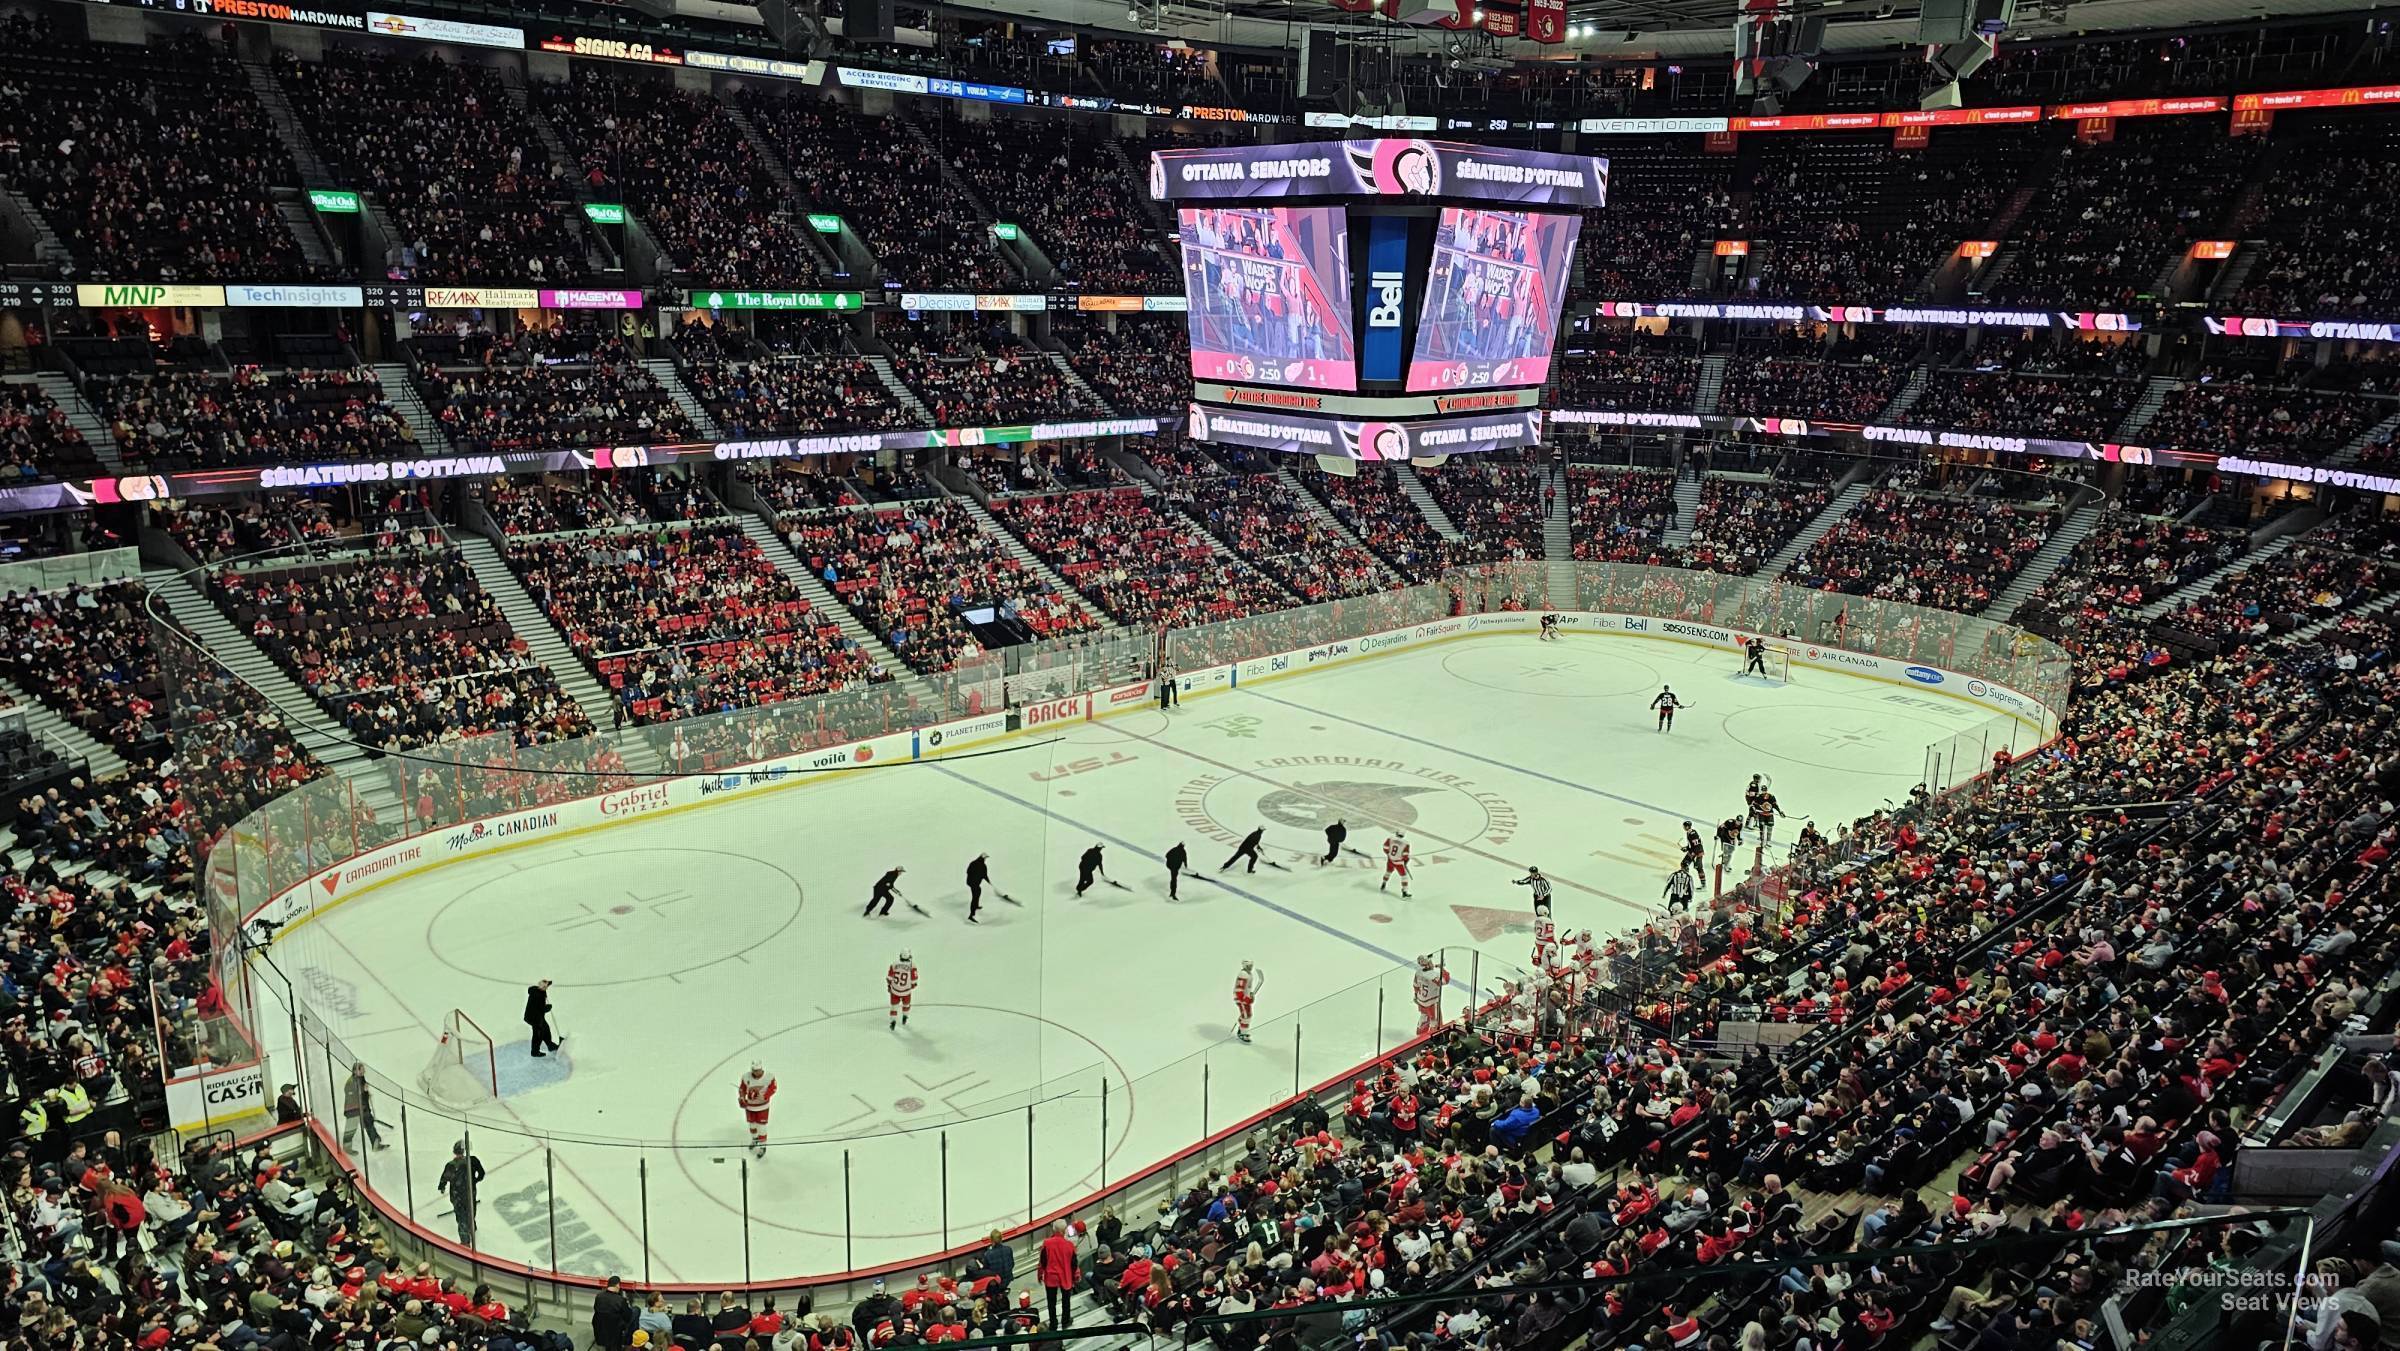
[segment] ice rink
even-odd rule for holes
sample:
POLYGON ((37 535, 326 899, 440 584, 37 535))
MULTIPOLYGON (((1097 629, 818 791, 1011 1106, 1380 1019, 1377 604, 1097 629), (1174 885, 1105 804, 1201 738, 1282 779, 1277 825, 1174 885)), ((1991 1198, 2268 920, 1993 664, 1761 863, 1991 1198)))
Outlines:
MULTIPOLYGON (((1445 1014, 1527 956, 1529 864, 1555 877, 1560 928, 1621 931, 1655 910, 1686 819, 1707 835, 1763 771, 1791 817, 1825 829, 1903 796, 1922 774, 1925 746, 1991 716, 1944 694, 1808 668, 1790 685, 1736 677, 1731 653, 1625 636, 1508 634, 1441 643, 997 744, 980 754, 846 773, 447 865, 335 908, 279 937, 268 955, 305 1004, 377 1078, 413 1087, 446 1010, 462 1008, 497 1040, 500 1100, 464 1126, 487 1169, 477 1246, 537 1267, 685 1282, 827 1273, 917 1256, 1059 1208, 1404 1040, 1416 1026, 1407 981, 1418 953, 1443 952, 1452 977, 1445 1014), (755 1058, 779 1078, 768 1158, 750 1160, 733 1086, 755 1058), (521 1014, 526 985, 551 977, 564 1054, 531 1060, 521 1014), (1267 972, 1253 1044, 1232 1042, 1231 982, 1246 957, 1267 972), (887 1029, 884 970, 905 947, 924 980, 907 1029, 887 1029), (1414 840, 1414 898, 1378 890, 1381 842, 1398 825, 1414 840), (1236 839, 1257 824, 1278 868, 1218 874, 1236 839), (908 902, 885 919, 860 916, 875 877, 899 865, 908 902), (963 868, 982 851, 995 878, 978 925, 967 923, 963 868), (1654 732, 1648 700, 1668 683, 1691 704, 1670 735, 1654 732), (1097 842, 1114 882, 1074 896, 1076 856, 1097 842), (1320 868, 1324 823, 1339 816, 1359 854, 1320 868), (1170 902, 1161 855, 1181 840, 1196 866, 1170 902)), ((463 1125, 396 1102, 378 1105, 385 1147, 360 1154, 369 1184, 442 1233, 457 1229, 433 1181, 463 1125)))

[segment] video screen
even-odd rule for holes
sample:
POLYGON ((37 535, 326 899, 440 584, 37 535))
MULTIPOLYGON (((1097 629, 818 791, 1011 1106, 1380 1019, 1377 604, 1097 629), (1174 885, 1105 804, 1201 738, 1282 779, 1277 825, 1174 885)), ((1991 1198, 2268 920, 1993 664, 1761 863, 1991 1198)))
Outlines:
POLYGON ((1446 206, 1441 215, 1405 388, 1413 392, 1540 384, 1548 379, 1567 270, 1581 226, 1580 216, 1446 206))
POLYGON ((1357 388, 1357 364, 1348 276, 1346 211, 1339 207, 1231 206, 1181 209, 1179 215, 1194 378, 1203 380, 1292 385, 1347 391, 1357 388))

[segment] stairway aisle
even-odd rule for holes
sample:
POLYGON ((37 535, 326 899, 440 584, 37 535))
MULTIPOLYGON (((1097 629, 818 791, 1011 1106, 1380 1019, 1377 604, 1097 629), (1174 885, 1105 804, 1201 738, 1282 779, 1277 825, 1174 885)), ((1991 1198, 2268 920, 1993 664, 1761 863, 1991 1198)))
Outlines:
POLYGON ((1407 464, 1393 466, 1400 488, 1441 538, 1451 541, 1463 539, 1463 534, 1447 516, 1420 477, 1415 466, 1407 464))
POLYGON ((663 357, 643 358, 641 364, 668 393, 675 404, 704 436, 711 440, 724 439, 721 430, 709 412, 684 382, 671 359, 663 357))
POLYGON ((2225 579, 2235 573, 2278 556, 2293 546, 2298 536, 2285 534, 2219 568, 2212 570, 2136 611, 2137 617, 2145 621, 2154 621, 2202 596, 2209 594, 2225 579))
POLYGON ((126 762, 112 748, 96 739, 23 688, 0 677, 0 702, 25 715, 25 727, 38 739, 53 743, 66 754, 84 759, 87 763, 94 783, 114 778, 127 769, 126 762))
POLYGON ((1870 481, 1864 480, 1845 486, 1831 498, 1824 509, 1790 541, 1752 575, 1760 579, 1772 579, 1780 576, 1789 565, 1804 555, 1807 549, 1850 513, 1869 491, 1870 481))
POLYGON ((1573 530, 1573 520, 1576 491, 1574 478, 1569 477, 1561 487, 1555 509, 1545 516, 1543 538, 1549 596, 1547 603, 1554 608, 1572 608, 1576 596, 1573 530))
POLYGON ((2070 512, 2058 528, 1986 609, 1985 613, 2005 619, 2011 616, 2057 572, 2071 553, 2100 524, 2102 502, 2097 500, 2070 512))
POLYGON ((516 635, 524 640, 531 654, 547 668, 563 690, 571 696, 595 728, 605 731, 611 727, 617 701, 586 663, 574 653, 566 640, 508 565, 498 546, 489 538, 461 532, 452 536, 481 587, 494 598, 516 635))
POLYGON ((1274 470, 1295 502, 1310 512, 1312 518, 1334 537, 1373 559, 1378 569, 1395 584, 1402 580, 1377 551, 1372 548, 1352 530, 1315 494, 1307 490, 1295 471, 1287 465, 1278 463, 1274 470))
POLYGON ((406 817, 402 800, 388 773, 380 771, 366 749, 350 740, 347 731, 303 688, 214 605, 188 576, 169 569, 145 571, 142 583, 158 596, 178 624, 193 634, 223 666, 258 692, 277 713, 293 739, 319 763, 352 783, 359 799, 373 808, 380 822, 397 823, 406 817))
POLYGON ((376 363, 373 368, 388 400, 408 425, 422 448, 429 454, 449 454, 453 448, 441 425, 417 391, 405 362, 376 363))
POLYGON ((113 473, 121 475, 127 472, 117 441, 94 407, 87 403, 70 378, 62 372, 38 372, 35 381, 49 400, 65 412, 70 426, 81 432, 96 457, 113 473))
POLYGON ((780 572, 793 582, 812 607, 832 619, 843 632, 914 696, 930 707, 941 708, 943 702, 932 687, 819 579, 807 567, 768 519, 750 511, 736 515, 742 531, 780 572))
POLYGON ((1689 545, 1696 520, 1696 515, 1703 493, 1703 481, 1700 475, 1678 475, 1674 491, 1675 516, 1663 534, 1663 543, 1671 547, 1683 547, 1689 545))
POLYGON ((994 516, 983 504, 970 494, 960 493, 954 497, 974 520, 979 528, 999 543, 1002 549, 1047 583, 1057 594, 1070 600, 1085 612, 1105 633, 1122 627, 1054 569, 994 516))

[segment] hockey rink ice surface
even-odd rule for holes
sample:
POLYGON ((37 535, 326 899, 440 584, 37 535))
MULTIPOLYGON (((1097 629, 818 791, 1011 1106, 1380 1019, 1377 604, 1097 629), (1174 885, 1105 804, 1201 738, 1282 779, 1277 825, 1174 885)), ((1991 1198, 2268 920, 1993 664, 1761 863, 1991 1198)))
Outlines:
MULTIPOLYGON (((1991 717, 1963 700, 1810 668, 1789 685, 1735 677, 1736 655, 1677 643, 1585 634, 1548 644, 1514 633, 1433 645, 1018 739, 963 757, 844 774, 444 866, 367 894, 283 935, 271 955, 311 1009, 380 1077, 413 1087, 447 1009, 462 1008, 496 1039, 500 1099, 471 1122, 474 1152, 487 1166, 476 1246, 537 1268, 687 1282, 818 1275, 917 1257, 1060 1208, 1406 1039, 1417 1021, 1407 990, 1418 953, 1445 953, 1448 1016, 1526 960, 1531 922, 1527 865, 1553 876, 1559 929, 1615 933, 1655 912, 1687 818, 1707 837, 1763 772, 1787 811, 1779 846, 1811 818, 1824 830, 1904 796, 1922 773, 1924 746, 1991 717), (734 1085, 755 1059, 778 1079, 767 1158, 750 1158, 734 1085), (527 984, 549 977, 564 1053, 532 1060, 521 1015, 527 984), (922 973, 910 1025, 888 1030, 883 972, 905 947, 922 973), (1414 898, 1378 891, 1383 837, 1398 824, 1415 845, 1414 898), (1244 958, 1266 972, 1251 1045, 1232 1040, 1231 984, 1244 958), (1235 841, 1256 824, 1278 869, 1218 874, 1235 841), (887 918, 860 917, 875 877, 898 865, 907 900, 887 918), (963 868, 980 851, 993 871, 979 925, 967 924, 963 868), (1076 857, 1096 842, 1116 883, 1073 896, 1076 857), (1690 703, 1671 734, 1655 733, 1647 702, 1666 683, 1690 703), (1355 855, 1320 869, 1324 823, 1345 817, 1355 855), (1195 865, 1170 903, 1161 856, 1181 840, 1195 865)), ((413 1107, 404 1144, 396 1101, 378 1106, 387 1148, 362 1153, 368 1183, 444 1235, 457 1228, 433 1182, 461 1127, 413 1107)))

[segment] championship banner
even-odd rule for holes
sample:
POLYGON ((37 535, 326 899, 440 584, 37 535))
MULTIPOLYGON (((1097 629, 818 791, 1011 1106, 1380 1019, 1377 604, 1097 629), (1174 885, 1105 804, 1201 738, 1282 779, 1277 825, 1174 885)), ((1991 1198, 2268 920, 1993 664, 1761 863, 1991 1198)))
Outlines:
POLYGON ((1540 442, 1542 413, 1535 408, 1504 414, 1413 422, 1338 419, 1255 410, 1210 408, 1195 404, 1189 408, 1188 434, 1195 440, 1234 444, 1275 451, 1336 456, 1354 460, 1400 462, 1426 457, 1533 446, 1540 442))
POLYGON ((1153 198, 1170 201, 1335 196, 1447 197, 1553 205, 1604 207, 1607 199, 1608 163, 1605 158, 1429 140, 1384 138, 1295 144, 1218 146, 1152 152, 1149 187, 1153 198))

